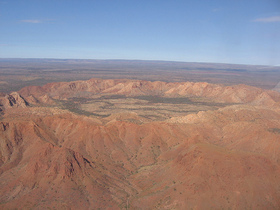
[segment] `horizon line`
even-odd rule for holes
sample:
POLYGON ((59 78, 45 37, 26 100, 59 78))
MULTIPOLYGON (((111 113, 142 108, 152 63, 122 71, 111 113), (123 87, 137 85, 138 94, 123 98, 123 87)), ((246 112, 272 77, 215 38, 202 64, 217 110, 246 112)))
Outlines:
POLYGON ((280 65, 276 65, 260 64, 255 64, 237 63, 233 63, 219 62, 215 62, 197 61, 187 61, 173 60, 169 60, 151 59, 133 59, 117 58, 113 59, 107 58, 99 59, 101 58, 50 58, 52 57, 46 58, 38 58, 34 57, 30 58, 12 57, 0 57, 1 60, 6 59, 18 59, 25 60, 29 59, 46 60, 87 60, 106 61, 138 61, 157 62, 165 62, 184 63, 195 63, 214 64, 220 64, 237 65, 256 66, 278 67, 280 67, 280 65))

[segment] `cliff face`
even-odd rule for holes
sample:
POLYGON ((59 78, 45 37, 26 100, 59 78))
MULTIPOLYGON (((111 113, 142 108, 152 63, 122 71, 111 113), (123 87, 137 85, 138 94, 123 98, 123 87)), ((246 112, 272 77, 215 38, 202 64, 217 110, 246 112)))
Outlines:
MULTIPOLYGON (((72 88, 77 91, 70 90, 69 83, 52 84, 42 87, 29 87, 20 91, 21 96, 17 94, 11 94, 16 102, 11 106, 4 105, 5 109, 0 122, 0 207, 4 209, 16 208, 99 209, 193 209, 221 209, 226 208, 247 209, 278 209, 280 205, 280 141, 280 111, 277 94, 253 88, 247 86, 223 87, 202 83, 189 83, 179 84, 155 82, 126 82, 94 80, 94 85, 91 80, 86 82, 73 82, 72 88), (210 111, 203 111, 185 116, 172 118, 162 122, 158 121, 140 124, 125 121, 118 115, 111 115, 109 123, 103 123, 93 117, 86 117, 56 108, 35 106, 30 107, 24 102, 26 97, 32 96, 41 103, 40 97, 70 97, 74 94, 84 94, 89 91, 88 82, 93 94, 98 92, 131 94, 134 84, 136 89, 132 94, 139 94, 154 88, 153 94, 174 95, 186 94, 215 95, 213 91, 222 92, 227 96, 226 100, 238 97, 242 103, 210 111)), ((10 96, 2 96, 1 101, 8 100, 10 96)), ((130 117, 139 117, 132 114, 126 114, 130 117)))
POLYGON ((16 92, 12 92, 12 93, 5 95, 7 94, 1 94, 0 97, 0 112, 5 110, 8 109, 13 108, 17 108, 19 107, 24 108, 28 106, 28 104, 24 98, 19 95, 20 94, 16 92))

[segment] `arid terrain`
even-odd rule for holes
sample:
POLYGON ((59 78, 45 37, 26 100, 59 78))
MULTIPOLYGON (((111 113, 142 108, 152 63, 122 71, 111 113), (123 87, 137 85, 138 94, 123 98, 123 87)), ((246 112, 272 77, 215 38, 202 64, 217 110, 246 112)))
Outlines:
POLYGON ((232 85, 243 84, 268 89, 273 89, 279 83, 280 73, 280 66, 240 65, 235 64, 203 63, 180 62, 162 61, 120 60, 86 60, 64 59, 0 59, 0 92, 8 93, 13 91, 17 91, 25 86, 36 85, 44 85, 53 82, 62 82, 81 80, 87 80, 91 78, 112 79, 127 79, 172 82, 206 82, 216 84, 232 85))
MULTIPOLYGON (((2 87, 0 97, 0 209, 169 209, 280 209, 280 93, 272 89, 278 84, 274 75, 279 75, 277 68, 261 82, 262 66, 241 71, 240 66, 233 71, 221 70, 214 71, 216 76, 199 73, 208 69, 198 70, 178 71, 180 64, 164 63, 169 68, 175 67, 173 72, 161 66, 154 68, 155 63, 138 66, 138 71, 130 71, 126 61, 123 76, 118 70, 108 72, 95 61, 96 69, 101 68, 100 74, 83 69, 81 74, 66 70, 70 65, 55 66, 52 77, 49 62, 44 69, 36 70, 35 63, 30 71, 30 64, 25 67, 9 61, 5 65, 14 69, 9 72, 2 68, 5 73, 0 76, 2 87), (149 76, 142 68, 153 68, 149 76), (230 80, 233 73, 237 76, 230 80)), ((116 68, 121 69, 123 64, 120 60, 116 68)), ((115 64, 107 63, 110 68, 115 64)), ((43 64, 38 62, 41 69, 43 64)))

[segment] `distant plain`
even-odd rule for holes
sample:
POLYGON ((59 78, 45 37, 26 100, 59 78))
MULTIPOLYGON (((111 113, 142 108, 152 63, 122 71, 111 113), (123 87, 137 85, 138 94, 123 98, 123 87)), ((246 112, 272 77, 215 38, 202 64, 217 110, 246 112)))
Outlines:
POLYGON ((0 92, 8 93, 12 91, 17 91, 26 86, 35 85, 43 85, 52 82, 83 80, 87 80, 91 78, 112 79, 132 79, 153 81, 182 82, 188 81, 193 82, 204 82, 228 85, 243 84, 254 86, 266 89, 273 89, 279 81, 280 75, 280 66, 264 66, 248 65, 226 64, 204 63, 182 62, 160 61, 123 60, 90 60, 60 59, 0 59, 0 92))

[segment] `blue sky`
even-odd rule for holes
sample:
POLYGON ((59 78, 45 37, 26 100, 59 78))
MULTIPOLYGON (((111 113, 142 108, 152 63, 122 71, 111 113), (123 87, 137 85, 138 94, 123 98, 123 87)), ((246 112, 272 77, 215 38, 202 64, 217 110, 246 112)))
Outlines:
POLYGON ((70 58, 93 59, 126 59, 182 61, 193 62, 206 62, 274 65, 280 65, 280 0, 198 0, 194 1, 184 0, 0 0, 0 58, 70 58))

